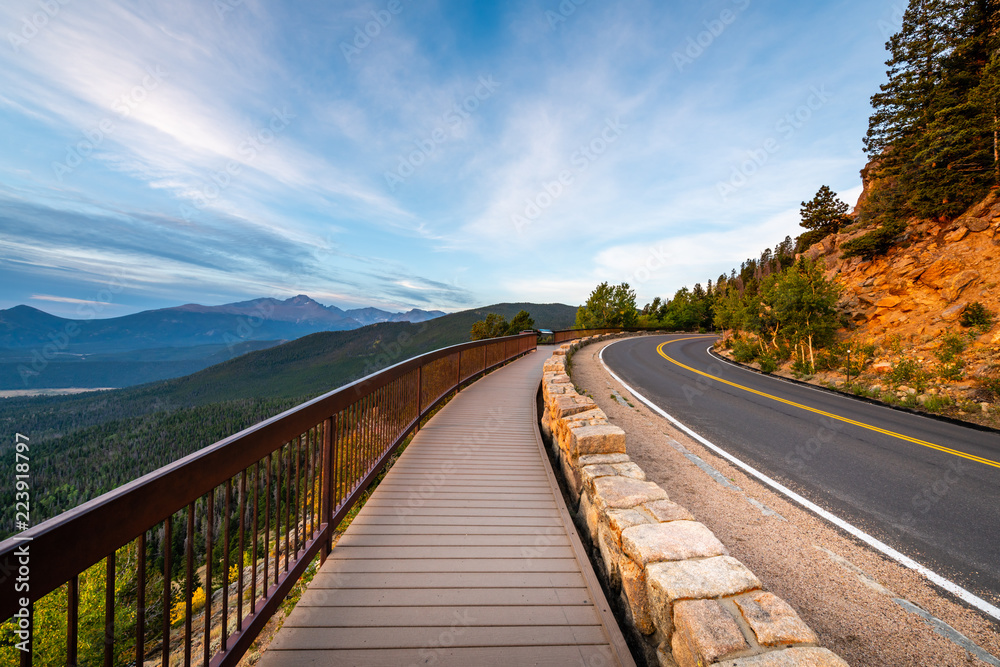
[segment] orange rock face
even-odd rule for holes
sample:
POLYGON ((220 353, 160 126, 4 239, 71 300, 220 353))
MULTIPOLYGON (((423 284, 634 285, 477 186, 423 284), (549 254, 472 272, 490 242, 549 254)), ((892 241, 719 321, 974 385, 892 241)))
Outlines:
MULTIPOLYGON (((991 195, 954 221, 945 223, 911 220, 902 243, 885 255, 869 261, 842 257, 842 245, 868 231, 857 229, 834 235, 810 247, 804 254, 823 262, 827 268, 826 275, 842 285, 841 305, 851 321, 851 337, 879 341, 888 336, 897 336, 904 342, 921 344, 947 331, 962 329, 957 321, 967 304, 978 301, 1000 316, 1000 190, 995 189, 991 195)), ((989 342, 977 341, 977 345, 991 345, 991 335, 983 337, 989 342)))

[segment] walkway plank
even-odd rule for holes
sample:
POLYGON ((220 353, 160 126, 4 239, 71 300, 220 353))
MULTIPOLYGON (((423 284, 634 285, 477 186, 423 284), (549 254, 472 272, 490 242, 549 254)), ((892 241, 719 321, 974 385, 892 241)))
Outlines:
POLYGON ((473 384, 443 408, 414 438, 341 539, 259 662, 264 667, 311 665, 546 665, 551 666, 595 664, 635 667, 564 505, 534 423, 534 398, 545 355, 537 351, 473 384))

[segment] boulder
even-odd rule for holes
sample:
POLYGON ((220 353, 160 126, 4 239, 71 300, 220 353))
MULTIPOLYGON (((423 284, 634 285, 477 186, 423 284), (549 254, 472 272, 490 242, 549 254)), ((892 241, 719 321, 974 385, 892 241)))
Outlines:
POLYGON ((611 425, 589 425, 570 429, 567 448, 571 456, 575 457, 588 454, 604 454, 625 453, 625 433, 621 428, 611 425))
POLYGON ((673 605, 677 600, 715 598, 743 593, 761 587, 759 579, 738 560, 729 556, 716 556, 704 559, 654 563, 646 567, 647 591, 652 617, 658 628, 667 638, 673 634, 673 605))
POLYGON ((982 232, 990 228, 992 221, 988 218, 971 218, 963 221, 965 226, 967 227, 970 232, 977 233, 982 232))
POLYGON ((757 640, 761 645, 770 646, 809 643, 818 643, 818 637, 801 619, 790 605, 780 598, 769 592, 756 591, 734 599, 743 617, 751 628, 757 640))
POLYGON ((947 234, 943 237, 944 242, 954 243, 962 240, 969 232, 968 228, 961 226, 957 229, 947 234))
POLYGON ((627 509, 652 501, 668 499, 666 492, 655 483, 624 477, 599 477, 593 481, 594 495, 594 504, 603 511, 614 509, 627 509))
POLYGON ((969 303, 963 301, 955 304, 942 311, 941 314, 942 319, 949 321, 957 320, 968 304, 969 303))
POLYGON ((673 522, 637 525, 623 530, 621 534, 622 549, 628 556, 641 565, 664 561, 676 561, 693 558, 704 558, 726 554, 725 547, 705 525, 692 521, 671 521, 673 522))
POLYGON ((685 600, 677 603, 674 613, 675 630, 671 642, 673 657, 679 667, 700 667, 711 664, 730 655, 750 648, 735 620, 717 600, 685 600))

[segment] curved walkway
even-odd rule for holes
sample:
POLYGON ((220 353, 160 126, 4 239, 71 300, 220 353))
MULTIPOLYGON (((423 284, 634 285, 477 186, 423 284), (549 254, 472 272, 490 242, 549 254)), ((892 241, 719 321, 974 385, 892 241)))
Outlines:
POLYGON ((635 665, 568 514, 538 433, 534 399, 547 352, 541 349, 477 381, 446 405, 415 437, 349 527, 259 662, 264 667, 308 665, 573 665, 635 665))

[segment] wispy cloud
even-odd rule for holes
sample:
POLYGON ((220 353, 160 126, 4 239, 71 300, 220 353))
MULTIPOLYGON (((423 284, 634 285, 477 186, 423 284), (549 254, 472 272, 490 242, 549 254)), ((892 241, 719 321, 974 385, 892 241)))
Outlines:
POLYGON ((350 58, 344 52, 381 6, 372 2, 302 3, 256 0, 224 5, 184 0, 161 6, 106 0, 65 4, 27 39, 20 35, 39 7, 34 0, 12 0, 0 6, 0 128, 10 145, 0 157, 0 263, 5 275, 0 302, 19 302, 40 294, 87 300, 78 285, 97 284, 107 272, 127 268, 135 277, 131 305, 307 292, 345 303, 454 308, 506 300, 580 301, 599 280, 634 280, 649 247, 671 247, 673 262, 643 278, 639 295, 667 295, 682 285, 706 279, 796 232, 796 207, 824 182, 841 191, 856 191, 868 97, 881 79, 884 9, 861 2, 769 6, 730 0, 678 7, 646 0, 624 4, 585 3, 554 25, 546 13, 559 3, 531 0, 509 3, 411 2, 350 58), (690 66, 679 69, 672 55, 725 9, 737 4, 742 12, 690 66), (776 135, 781 144, 736 192, 721 198, 718 189, 750 154, 776 135), (831 97, 789 136, 776 129, 782 118, 800 108, 814 86, 827 86, 831 97), (386 180, 402 163, 413 169, 395 188, 386 180), (483 80, 497 82, 481 95, 483 80))
POLYGON ((63 304, 83 305, 107 307, 125 307, 121 304, 116 304, 106 301, 99 301, 56 296, 52 295, 43 295, 35 294, 27 298, 33 301, 38 301, 51 302, 63 304))

